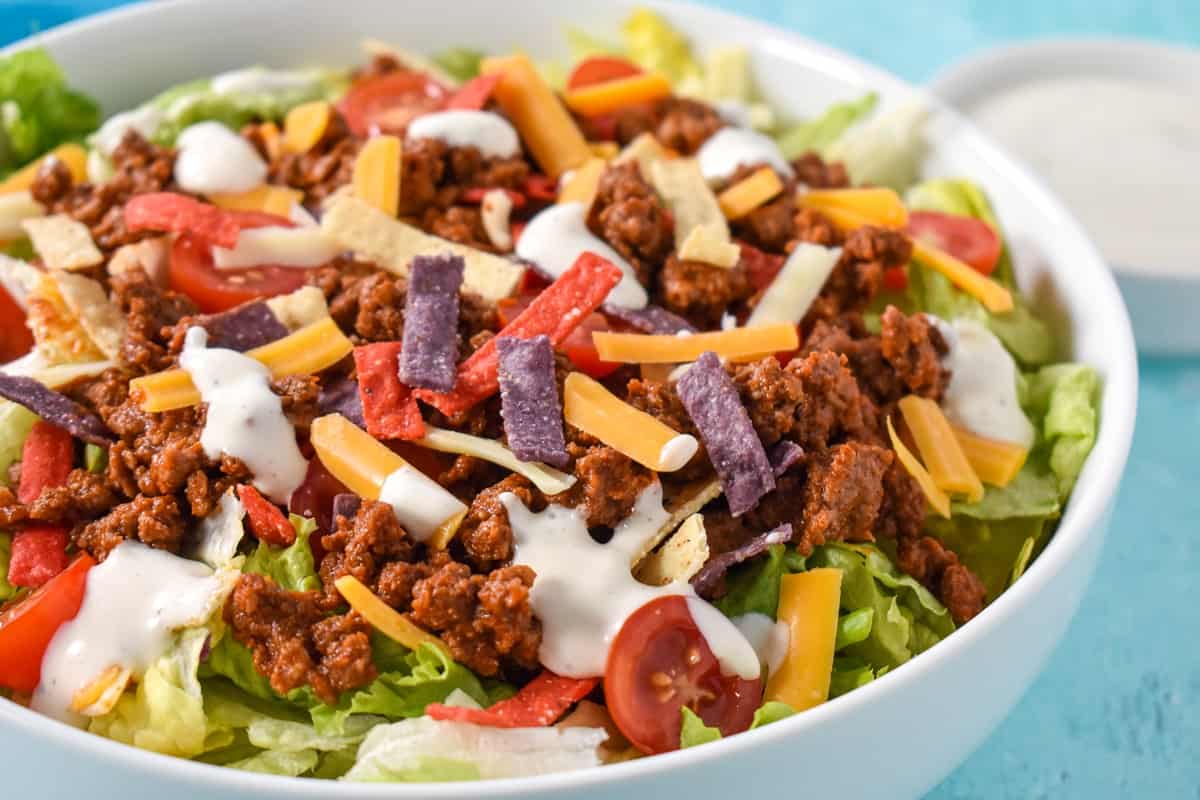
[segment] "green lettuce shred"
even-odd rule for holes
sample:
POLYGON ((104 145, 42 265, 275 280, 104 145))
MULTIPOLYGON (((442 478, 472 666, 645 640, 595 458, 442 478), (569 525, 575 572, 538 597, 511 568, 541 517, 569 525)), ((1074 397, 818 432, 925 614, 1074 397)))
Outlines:
POLYGON ((0 532, 0 601, 6 601, 16 594, 17 588, 8 581, 8 574, 11 558, 12 537, 10 533, 0 532))
POLYGON ((297 533, 295 543, 285 548, 279 548, 260 541, 256 549, 248 556, 243 568, 244 572, 264 575, 271 578, 281 587, 293 591, 319 590, 321 586, 308 539, 316 530, 316 522, 310 518, 292 514, 290 520, 297 533))
POLYGON ((0 400, 0 486, 10 486, 9 474, 11 466, 21 459, 24 442, 33 426, 39 420, 38 416, 21 405, 5 400, 0 400))
MULTIPOLYGON (((722 735, 718 728, 705 725, 702 719, 687 706, 683 706, 680 713, 682 717, 680 743, 681 750, 721 739, 722 735)), ((798 713, 788 704, 776 701, 768 701, 756 710, 749 730, 756 729, 798 713)))
POLYGON ((640 8, 633 11, 621 27, 626 53, 635 62, 648 71, 662 73, 675 82, 700 74, 700 66, 693 55, 686 37, 667 22, 662 16, 647 8, 640 8))
POLYGON ((777 143, 786 159, 795 159, 809 151, 824 152, 854 124, 867 116, 875 109, 878 99, 877 92, 868 92, 858 99, 833 104, 821 115, 813 119, 794 124, 777 135, 777 143))
POLYGON ((482 51, 469 48, 452 48, 440 52, 432 56, 432 61, 447 73, 459 82, 466 82, 479 75, 482 60, 486 56, 482 51))
POLYGON ((928 149, 925 129, 929 114, 928 109, 918 104, 910 104, 875 116, 861 124, 852 127, 832 142, 823 152, 826 160, 843 162, 853 183, 889 187, 901 193, 915 183, 928 149))
POLYGON ((1044 446, 1048 447, 1049 468, 1057 478, 1060 494, 1064 500, 1073 487, 1095 442, 1097 434, 1100 379, 1095 369, 1085 364, 1067 363, 1047 366, 1028 376, 1026 409, 1033 419, 1042 419, 1041 429, 1044 446))
POLYGON ((70 88, 62 71, 45 49, 37 48, 18 52, 0 59, 0 178, 60 144, 81 138, 96 128, 100 118, 99 106, 90 98, 70 88))

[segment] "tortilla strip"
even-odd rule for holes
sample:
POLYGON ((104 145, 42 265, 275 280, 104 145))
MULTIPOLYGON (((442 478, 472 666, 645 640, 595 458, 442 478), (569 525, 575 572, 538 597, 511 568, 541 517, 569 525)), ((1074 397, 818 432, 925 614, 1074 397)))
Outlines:
POLYGON ((682 522, 699 511, 707 504, 721 495, 722 489, 719 479, 713 478, 695 481, 675 490, 670 490, 664 498, 664 505, 670 516, 656 534, 647 539, 633 561, 633 565, 638 565, 665 540, 678 529, 682 522))
POLYGON ((118 359, 126 335, 127 321, 117 305, 110 299, 99 282, 81 275, 58 271, 52 274, 64 303, 101 352, 110 359, 118 359))
POLYGON ((74 270, 85 269, 102 263, 103 255, 94 243, 89 228, 66 214, 59 214, 48 217, 28 219, 22 222, 22 226, 31 240, 34 248, 48 269, 74 270))
POLYGON ((635 568, 635 576, 644 583, 661 586, 673 581, 686 582, 699 572, 710 556, 703 516, 697 513, 688 517, 678 529, 656 550, 647 555, 635 568))

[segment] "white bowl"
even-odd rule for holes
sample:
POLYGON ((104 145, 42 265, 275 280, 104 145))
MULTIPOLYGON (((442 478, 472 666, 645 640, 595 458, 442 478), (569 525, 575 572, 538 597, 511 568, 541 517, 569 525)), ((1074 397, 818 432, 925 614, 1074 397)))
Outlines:
MULTIPOLYGON (((745 797, 780 789, 810 797, 907 798, 926 792, 972 751, 1014 705, 1062 635, 1093 572, 1131 440, 1136 402, 1136 360, 1128 318, 1111 275, 1075 221, 1038 181, 952 112, 931 100, 936 110, 929 173, 971 175, 987 188, 1010 235, 1024 244, 1017 266, 1021 282, 1039 302, 1055 309, 1072 356, 1097 366, 1105 381, 1100 436, 1055 538, 1019 582, 964 629, 884 678, 802 715, 704 747, 614 766, 531 779, 444 785, 343 785, 254 775, 145 753, 57 723, 0 700, 0 763, 9 796, 118 796, 126 798, 325 798, 558 798, 745 797)), ((530 0, 499 7, 488 0, 303 0, 209 0, 146 5, 120 10, 45 33, 33 40, 48 47, 77 83, 100 98, 109 112, 135 103, 171 83, 254 62, 283 66, 318 62, 349 63, 360 57, 355 43, 368 34, 427 51, 461 44, 499 51, 520 47, 538 55, 561 53, 564 22, 612 29, 633 2, 530 0)), ((912 95, 914 89, 882 71, 814 42, 737 16, 678 3, 653 3, 702 47, 738 43, 751 47, 758 76, 773 102, 798 114, 814 113, 835 100, 876 88, 890 105, 912 95)))
MULTIPOLYGON (((929 86, 933 92, 967 115, 982 101, 1025 83, 1069 75, 1093 77, 1111 76, 1172 85, 1191 95, 1200 90, 1200 50, 1144 40, 1103 38, 1095 39, 1054 39, 1000 46, 969 57, 938 74, 929 86)), ((1191 258, 1197 266, 1191 273, 1164 269, 1160 263, 1111 264, 1131 314, 1138 347, 1144 352, 1164 354, 1200 353, 1200 328, 1195 321, 1200 304, 1200 227, 1191 247, 1175 259, 1191 258)))

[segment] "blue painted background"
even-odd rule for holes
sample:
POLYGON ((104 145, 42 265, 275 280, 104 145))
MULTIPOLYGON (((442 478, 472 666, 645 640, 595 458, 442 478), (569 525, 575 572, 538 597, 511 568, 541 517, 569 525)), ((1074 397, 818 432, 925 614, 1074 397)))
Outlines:
MULTIPOLYGON (((1044 674, 997 732, 930 796, 936 800, 987 798, 1200 798, 1200 618, 1196 590, 1200 585, 1200 388, 1200 359, 1143 360, 1138 427, 1125 484, 1120 493, 1112 533, 1098 573, 1080 613, 1044 674)), ((941 68, 978 49, 1016 39, 1077 34, 1137 35, 1200 46, 1200 0, 1008 0, 943 0, 917 3, 877 0, 797 3, 786 0, 707 0, 712 4, 779 24, 851 51, 917 82, 928 80, 941 68)), ((0 1, 0 45, 82 15, 122 4, 122 0, 61 0, 45 2, 0 1)))

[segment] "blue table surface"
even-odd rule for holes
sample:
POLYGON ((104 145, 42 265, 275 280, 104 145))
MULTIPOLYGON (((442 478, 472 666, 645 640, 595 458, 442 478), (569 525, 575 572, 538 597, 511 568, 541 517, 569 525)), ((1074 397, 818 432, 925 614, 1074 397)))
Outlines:
MULTIPOLYGON (((1200 451, 1200 359, 1142 359, 1137 433, 1106 550, 1080 613, 1043 674, 1009 717, 982 747, 929 796, 937 800, 964 798, 1200 798, 1200 620, 1194 590, 1200 566, 1200 478, 1194 455, 1200 451)), ((1200 45, 1200 4, 1192 0, 1053 0, 890 2, 791 3, 786 0, 707 0, 716 5, 790 28, 878 63, 912 81, 925 82, 941 68, 981 48, 1018 39, 1067 35, 1128 35, 1200 45)), ((0 45, 73 18, 123 4, 122 0, 0 1, 0 45)))

